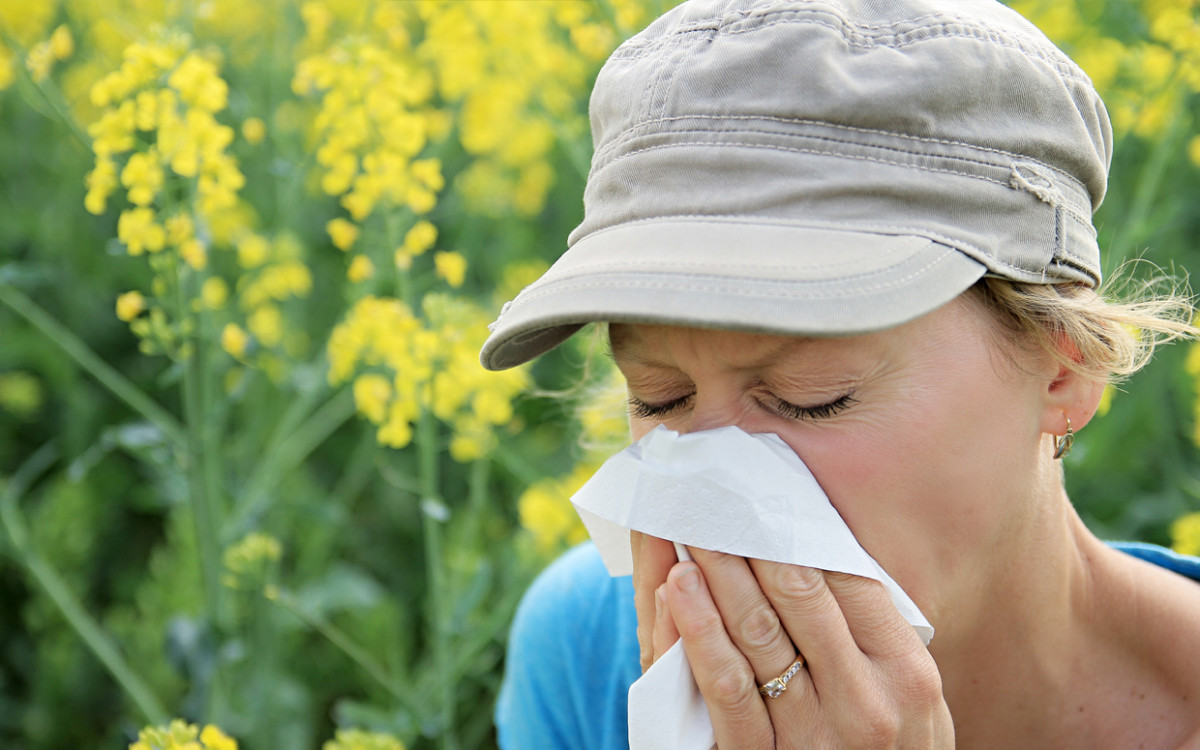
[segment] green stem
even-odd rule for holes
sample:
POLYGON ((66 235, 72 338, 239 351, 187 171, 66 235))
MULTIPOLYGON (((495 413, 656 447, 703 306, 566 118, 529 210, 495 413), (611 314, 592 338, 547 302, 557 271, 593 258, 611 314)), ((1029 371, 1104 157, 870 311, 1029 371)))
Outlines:
POLYGON ((388 676, 386 672, 366 650, 357 644, 348 636, 321 616, 307 612, 286 592, 273 592, 268 597, 328 640, 336 647, 344 653, 381 686, 397 699, 408 712, 415 716, 421 715, 413 697, 388 676))
MULTIPOLYGON (((205 453, 206 412, 204 402, 204 373, 200 342, 193 339, 195 347, 183 364, 183 395, 187 436, 187 467, 189 498, 194 520, 198 550, 208 612, 217 623, 224 620, 222 588, 220 581, 220 544, 217 534, 218 514, 213 502, 213 493, 208 486, 209 474, 207 467, 208 457, 205 453)), ((184 296, 181 291, 177 296, 178 320, 186 320, 184 296)))
POLYGON ((444 507, 439 492, 437 429, 433 414, 424 409, 417 423, 418 466, 427 586, 431 613, 429 633, 435 673, 440 676, 437 693, 440 710, 440 746, 445 750, 457 750, 458 744, 454 719, 455 709, 454 681, 452 677, 453 660, 450 645, 449 606, 446 576, 442 561, 444 507))
POLYGON ((16 559, 25 567, 31 578, 59 610, 68 624, 103 665, 151 724, 165 724, 169 719, 169 715, 146 683, 126 662, 116 645, 87 612, 59 575, 33 547, 18 507, 19 500, 33 480, 50 466, 57 457, 57 451, 48 443, 27 459, 0 496, 0 525, 11 543, 16 559))
POLYGON ((117 397, 146 419, 158 427, 170 441, 181 447, 186 445, 187 439, 184 429, 173 416, 147 396, 130 381, 105 362, 78 337, 25 295, 9 284, 0 282, 0 300, 39 330, 84 370, 117 397))
POLYGON ((468 511, 465 518, 465 527, 462 539, 473 549, 487 549, 485 540, 478 538, 483 520, 488 514, 489 498, 489 488, 491 461, 485 457, 476 460, 471 464, 468 479, 468 511))
POLYGON ((349 390, 343 389, 336 394, 319 409, 302 425, 293 431, 273 450, 266 454, 248 483, 247 489, 222 530, 222 538, 231 540, 245 533, 257 517, 263 513, 273 497, 272 493, 285 473, 296 467, 335 431, 354 415, 355 409, 352 395, 349 390))

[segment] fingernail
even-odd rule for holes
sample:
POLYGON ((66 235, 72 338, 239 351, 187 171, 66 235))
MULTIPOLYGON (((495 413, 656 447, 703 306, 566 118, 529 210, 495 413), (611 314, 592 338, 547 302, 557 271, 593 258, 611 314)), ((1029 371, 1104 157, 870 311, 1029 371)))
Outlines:
POLYGON ((667 609, 665 598, 665 584, 658 587, 655 592, 656 608, 656 619, 659 619, 663 617, 667 609))
POLYGON ((695 592, 699 587, 699 578, 695 567, 689 567, 675 577, 675 581, 680 590, 687 592, 695 592))

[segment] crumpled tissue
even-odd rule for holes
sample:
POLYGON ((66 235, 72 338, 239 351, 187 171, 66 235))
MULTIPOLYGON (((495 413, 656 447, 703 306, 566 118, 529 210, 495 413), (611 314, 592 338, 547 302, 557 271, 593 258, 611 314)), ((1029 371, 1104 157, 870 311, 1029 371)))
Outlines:
MULTIPOLYGON (((897 608, 927 645, 934 630, 909 597, 859 544, 804 463, 781 438, 773 434, 749 434, 734 426, 682 435, 660 426, 604 463, 572 499, 611 576, 632 574, 631 529, 674 542, 683 560, 685 546, 863 576, 883 582, 897 608)), ((715 743, 711 720, 679 641, 632 685, 629 695, 629 735, 631 750, 709 750, 715 743)))

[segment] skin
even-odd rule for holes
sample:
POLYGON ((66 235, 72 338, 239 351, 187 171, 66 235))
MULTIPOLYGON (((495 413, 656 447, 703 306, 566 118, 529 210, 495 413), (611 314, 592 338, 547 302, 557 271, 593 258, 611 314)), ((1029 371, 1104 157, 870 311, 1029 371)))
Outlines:
POLYGON ((927 650, 895 609, 880 583, 850 576, 691 549, 695 562, 678 562, 670 542, 633 533, 638 634, 645 669, 681 637, 722 748, 940 748, 959 747, 1200 748, 1200 586, 1114 551, 1095 539, 1078 519, 1062 487, 1061 464, 1052 458, 1054 437, 1088 424, 1104 386, 1002 341, 985 313, 963 298, 908 324, 880 333, 844 338, 808 339, 672 326, 612 324, 612 353, 629 386, 632 437, 636 440, 661 423, 683 433, 734 424, 749 432, 775 432, 804 460, 858 539, 915 601, 938 632, 927 650), (781 697, 766 700, 755 687, 785 671, 799 653, 807 662, 781 697))

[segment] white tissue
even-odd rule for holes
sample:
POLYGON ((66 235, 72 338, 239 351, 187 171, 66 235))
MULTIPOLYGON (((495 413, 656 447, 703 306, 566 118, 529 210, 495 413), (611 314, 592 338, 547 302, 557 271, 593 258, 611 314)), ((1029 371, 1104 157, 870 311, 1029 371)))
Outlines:
MULTIPOLYGON (((898 609, 927 645, 934 631, 913 602, 859 544, 805 465, 776 434, 748 434, 734 426, 681 435, 660 426, 604 463, 572 499, 611 576, 632 574, 629 530, 635 530, 684 545, 742 556, 853 574, 882 581, 898 609)), ((678 641, 631 687, 629 695, 629 735, 631 750, 708 750, 716 743, 708 714, 681 645, 678 641)))

